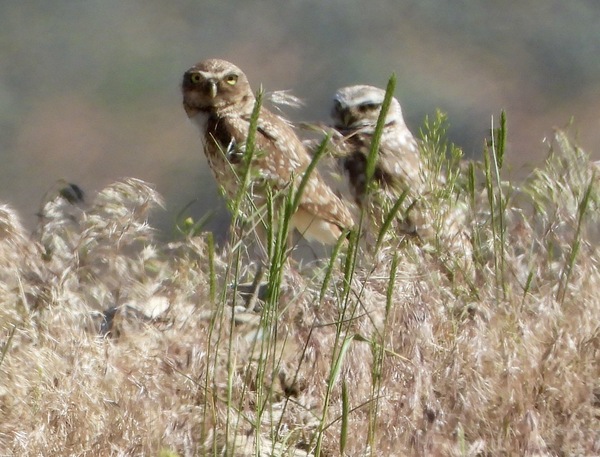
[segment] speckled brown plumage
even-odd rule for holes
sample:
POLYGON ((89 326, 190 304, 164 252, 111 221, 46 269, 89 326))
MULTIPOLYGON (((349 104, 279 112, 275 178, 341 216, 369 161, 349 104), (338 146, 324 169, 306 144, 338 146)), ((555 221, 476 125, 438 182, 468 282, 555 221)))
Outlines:
MULTIPOLYGON (((210 59, 201 62, 191 68, 184 74, 182 86, 184 108, 188 116, 200 129, 204 144, 204 150, 214 176, 228 198, 232 199, 236 194, 240 184, 240 177, 243 171, 245 146, 250 126, 251 116, 256 100, 245 75, 238 67, 224 60, 210 59)), ((255 144, 256 151, 251 164, 251 179, 248 191, 257 207, 265 205, 267 187, 275 193, 297 188, 304 172, 310 163, 311 158, 287 121, 261 106, 255 144)), ((338 239, 343 230, 353 227, 353 220, 346 206, 333 192, 315 170, 310 176, 300 200, 299 207, 290 220, 291 227, 299 230, 305 238, 332 244, 338 239)))
MULTIPOLYGON (((341 167, 347 174, 351 190, 357 204, 361 205, 366 191, 366 165, 377 122, 386 91, 375 87, 363 85, 340 88, 334 96, 331 114, 335 128, 341 135, 342 139, 336 145, 341 167)), ((411 194, 418 195, 424 190, 424 177, 416 141, 406 126, 398 100, 393 98, 388 111, 377 157, 374 178, 379 187, 397 196, 406 190, 411 194)))

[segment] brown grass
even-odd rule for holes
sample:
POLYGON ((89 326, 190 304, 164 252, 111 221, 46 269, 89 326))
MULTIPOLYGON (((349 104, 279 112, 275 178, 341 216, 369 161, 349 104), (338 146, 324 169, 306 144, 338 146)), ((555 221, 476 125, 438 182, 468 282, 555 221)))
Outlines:
POLYGON ((252 278, 253 265, 237 259, 233 243, 213 252, 210 235, 186 236, 173 243, 158 242, 146 220, 149 211, 162 203, 156 192, 145 183, 131 178, 102 190, 89 205, 67 199, 64 192, 49 196, 41 212, 39 229, 31 236, 25 233, 13 211, 0 205, 0 453, 12 455, 291 455, 353 455, 493 456, 498 455, 600 455, 600 254, 597 247, 598 184, 587 158, 562 132, 557 132, 547 163, 519 185, 499 181, 472 196, 459 184, 451 194, 440 192, 430 217, 444 217, 450 205, 469 209, 464 221, 470 244, 466 260, 444 242, 444 236, 418 242, 388 239, 377 253, 360 251, 353 265, 352 248, 333 259, 295 268, 286 262, 281 283, 268 285, 267 297, 250 310, 236 285, 252 278), (500 199, 490 205, 489 189, 500 199), (463 274, 467 263, 474 273, 463 274))

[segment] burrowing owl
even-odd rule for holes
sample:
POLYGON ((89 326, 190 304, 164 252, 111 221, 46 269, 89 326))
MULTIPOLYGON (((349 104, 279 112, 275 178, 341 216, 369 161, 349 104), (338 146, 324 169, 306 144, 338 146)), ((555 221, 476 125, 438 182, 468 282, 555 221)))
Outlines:
MULTIPOLYGON (((366 170, 367 160, 376 126, 385 95, 384 90, 369 85, 356 85, 339 89, 334 96, 331 114, 334 122, 334 127, 342 136, 343 140, 337 146, 341 164, 349 179, 350 187, 357 204, 361 206, 366 190, 366 170)), ((399 196, 405 190, 411 194, 418 195, 423 191, 424 180, 417 143, 404 122, 400 105, 397 99, 393 98, 387 114, 378 152, 374 178, 379 187, 399 196)))
MULTIPOLYGON (((183 105, 188 116, 200 129, 204 144, 204 151, 217 182, 222 187, 227 198, 233 198, 238 190, 243 173, 245 146, 249 132, 251 116, 256 100, 245 74, 232 63, 217 59, 210 59, 198 63, 184 73, 182 85, 183 105)), ((306 169, 310 163, 311 158, 289 124, 282 118, 261 107, 255 141, 256 149, 251 165, 249 192, 256 207, 265 206, 267 188, 275 193, 297 188, 306 169)), ((325 183, 316 170, 310 176, 300 200, 299 207, 290 220, 291 228, 295 228, 306 238, 329 244, 335 243, 344 229, 353 227, 353 220, 346 206, 325 183)))
POLYGON ((377 190, 366 201, 366 165, 378 119, 385 96, 385 90, 365 85, 357 85, 339 89, 334 96, 331 115, 334 121, 334 127, 341 135, 334 145, 334 150, 348 176, 351 190, 358 205, 367 211, 377 229, 403 191, 409 195, 392 226, 392 232, 415 235, 426 243, 436 243, 444 248, 440 250, 459 264, 464 271, 472 272, 470 233, 465 224, 466 211, 444 192, 436 192, 436 187, 444 185, 445 179, 442 175, 433 178, 421 160, 418 144, 404 122, 400 105, 396 98, 392 98, 386 117, 376 161, 374 178, 377 190))

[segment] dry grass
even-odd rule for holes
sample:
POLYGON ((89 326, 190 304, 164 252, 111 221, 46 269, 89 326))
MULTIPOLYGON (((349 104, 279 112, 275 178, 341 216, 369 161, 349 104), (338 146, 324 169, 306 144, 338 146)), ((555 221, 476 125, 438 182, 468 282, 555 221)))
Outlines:
POLYGON ((0 453, 12 455, 145 455, 174 456, 215 455, 386 455, 481 456, 504 455, 600 455, 600 253, 597 247, 598 184, 585 154, 559 131, 546 164, 520 186, 500 181, 495 165, 498 151, 490 147, 481 190, 466 178, 451 179, 431 196, 430 217, 440 222, 452 208, 462 208, 469 245, 465 260, 443 234, 420 242, 396 240, 389 236, 375 254, 352 243, 334 259, 294 268, 285 260, 271 271, 265 298, 250 310, 238 284, 252 278, 253 267, 233 242, 215 252, 209 234, 183 236, 178 243, 159 243, 145 220, 149 211, 161 203, 158 194, 146 184, 132 178, 101 191, 89 205, 76 201, 69 189, 47 197, 36 233, 29 237, 10 208, 0 205, 0 453))

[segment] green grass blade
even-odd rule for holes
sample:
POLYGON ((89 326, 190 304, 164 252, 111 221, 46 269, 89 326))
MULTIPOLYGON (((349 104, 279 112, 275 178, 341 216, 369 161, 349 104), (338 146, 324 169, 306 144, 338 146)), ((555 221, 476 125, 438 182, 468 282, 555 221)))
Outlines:
POLYGON ((234 225, 238 225, 240 216, 241 216, 240 211, 242 204, 246 197, 252 171, 252 162, 256 151, 255 150, 256 135, 260 113, 262 107, 263 93, 261 88, 256 95, 256 100, 250 120, 250 124, 248 134, 245 145, 244 157, 244 165, 243 174, 240 181, 240 186, 236 195, 232 208, 232 212, 234 219, 234 225))
POLYGON ((379 231, 378 236, 375 247, 375 253, 379 250, 390 228, 408 195, 408 191, 405 190, 400 196, 394 204, 386 216, 384 222, 381 227, 379 231))
POLYGON ((328 134, 322 142, 321 142, 310 163, 304 172, 302 178, 298 187, 295 192, 291 209, 291 213, 293 214, 299 206, 302 195, 305 188, 312 173, 316 167, 319 161, 323 156, 326 152, 331 138, 331 134, 328 134))
POLYGON ((209 276, 209 296, 211 303, 216 303, 216 283, 215 260, 215 246, 213 233, 209 232, 206 237, 207 243, 208 256, 209 276))
POLYGON ((496 145, 497 155, 496 159, 498 166, 498 168, 502 168, 504 159, 504 154, 506 145, 507 133, 506 118, 506 114, 503 109, 500 116, 500 126, 496 134, 496 145))
POLYGON ((571 250, 566 264, 561 273, 557 295, 557 299, 561 304, 564 302, 569 280, 581 245, 581 236, 585 218, 590 201, 590 197, 594 186, 594 177, 592 177, 579 204, 578 209, 577 225, 571 247, 571 250))
POLYGON ((330 285, 333 273, 336 266, 338 257, 342 247, 346 241, 346 233, 343 233, 339 238, 334 247, 330 256, 329 261, 326 267, 325 271, 325 275, 322 281, 319 297, 319 303, 322 304, 330 285))
POLYGON ((0 367, 1 367, 11 345, 12 340, 14 336, 16 329, 16 325, 13 325, 13 326, 10 332, 7 340, 5 344, 3 345, 2 350, 0 354, 0 367))
POLYGON ((340 455, 344 455, 345 450, 347 442, 348 433, 349 413, 349 407, 348 388, 345 380, 342 384, 342 408, 341 421, 340 444, 339 448, 340 452, 340 455))
POLYGON ((386 117, 393 98, 396 84, 396 77, 393 73, 388 82, 384 99, 380 111, 367 160, 366 174, 367 186, 368 189, 374 175, 381 139, 385 125, 386 117))
POLYGON ((345 357, 346 353, 354 339, 354 336, 345 338, 335 360, 330 374, 330 378, 329 382, 333 385, 337 383, 345 357))
POLYGON ((389 279, 386 294, 386 307, 385 311, 386 321, 387 323, 387 317, 389 316, 391 308, 393 304, 393 295, 395 290, 396 280, 396 276, 398 264, 398 253, 395 252, 393 255, 390 268, 389 279))

